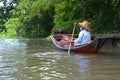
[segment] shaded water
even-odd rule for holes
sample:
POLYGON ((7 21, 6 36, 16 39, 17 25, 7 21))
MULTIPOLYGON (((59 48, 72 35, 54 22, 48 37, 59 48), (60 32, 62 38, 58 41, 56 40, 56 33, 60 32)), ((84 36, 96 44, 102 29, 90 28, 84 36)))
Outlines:
POLYGON ((97 54, 81 54, 71 53, 71 56, 69 56, 68 57, 67 52, 63 52, 58 49, 54 46, 52 42, 49 42, 43 39, 6 39, 2 38, 4 39, 0 39, 0 80, 119 80, 120 78, 120 47, 105 47, 100 50, 97 54))

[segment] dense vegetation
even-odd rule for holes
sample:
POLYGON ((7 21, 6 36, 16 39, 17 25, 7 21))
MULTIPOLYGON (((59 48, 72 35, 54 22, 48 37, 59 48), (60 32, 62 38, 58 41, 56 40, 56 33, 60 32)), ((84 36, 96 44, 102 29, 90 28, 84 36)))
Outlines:
POLYGON ((120 33, 120 0, 10 0, 8 4, 8 1, 6 0, 1 0, 0 3, 2 3, 5 5, 1 6, 0 7, 0 36, 7 36, 12 37, 16 36, 29 37, 45 37, 49 35, 54 33, 56 30, 65 29, 70 33, 71 33, 73 27, 73 23, 78 21, 80 22, 84 20, 87 20, 92 23, 91 24, 92 30, 93 28, 92 33, 101 33, 105 34, 112 33, 120 33))

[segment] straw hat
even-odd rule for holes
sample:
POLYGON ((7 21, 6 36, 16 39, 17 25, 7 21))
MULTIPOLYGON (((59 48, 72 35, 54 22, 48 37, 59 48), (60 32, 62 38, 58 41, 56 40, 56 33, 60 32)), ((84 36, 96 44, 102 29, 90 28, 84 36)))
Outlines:
POLYGON ((82 22, 77 24, 77 26, 82 27, 90 31, 91 31, 90 23, 88 21, 84 21, 82 22))

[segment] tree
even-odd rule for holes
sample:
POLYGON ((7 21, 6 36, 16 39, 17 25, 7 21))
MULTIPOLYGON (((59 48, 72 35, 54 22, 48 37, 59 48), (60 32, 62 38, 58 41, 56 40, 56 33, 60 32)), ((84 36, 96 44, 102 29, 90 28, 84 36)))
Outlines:
MULTIPOLYGON (((13 23, 15 27, 16 32, 21 36, 28 37, 45 37, 51 34, 51 29, 53 33, 56 29, 66 29, 64 30, 70 29, 72 32, 73 27, 72 27, 74 22, 80 22, 84 20, 87 20, 92 23, 91 24, 92 30, 93 28, 92 33, 120 33, 119 30, 120 32, 120 0, 79 0, 49 0, 49 3, 48 0, 20 0, 20 1, 18 5, 18 2, 16 7, 12 6, 14 4, 19 0, 13 0, 9 3, 11 3, 11 8, 10 5, 8 8, 4 6, 0 8, 1 12, 0 15, 1 19, 0 22, 2 23, 1 27, 1 31, 3 31, 7 30, 5 26, 3 24, 7 22, 7 24, 8 26, 11 21, 16 21, 15 20, 18 22, 13 23), (18 23, 18 25, 15 24, 18 23), (9 19, 10 21, 8 21, 9 19)), ((6 1, 7 0, 3 0, 1 1, 6 1)), ((7 2, 3 2, 5 3, 7 2)))
POLYGON ((1 3, 0 10, 0 32, 6 32, 7 30, 5 24, 12 15, 10 12, 13 8, 14 9, 16 4, 18 0, 13 0, 9 1, 5 0, 1 0, 0 3, 1 3))
POLYGON ((120 0, 64 0, 64 1, 55 7, 55 13, 56 13, 54 18, 55 18, 54 20, 55 26, 53 30, 56 29, 68 27, 66 28, 70 28, 75 21, 80 21, 87 20, 91 22, 92 29, 93 27, 92 33, 119 33, 120 29, 119 27, 120 23, 120 0))
POLYGON ((17 34, 22 34, 22 36, 29 37, 37 37, 42 36, 40 37, 47 36, 51 33, 51 31, 52 27, 53 29, 54 23, 53 23, 55 11, 54 8, 56 7, 53 5, 59 2, 59 0, 58 1, 54 0, 50 0, 48 3, 48 0, 22 0, 16 8, 17 9, 15 9, 12 11, 15 15, 15 17, 19 18, 20 23, 22 23, 22 25, 18 26, 17 32, 19 33, 17 34))

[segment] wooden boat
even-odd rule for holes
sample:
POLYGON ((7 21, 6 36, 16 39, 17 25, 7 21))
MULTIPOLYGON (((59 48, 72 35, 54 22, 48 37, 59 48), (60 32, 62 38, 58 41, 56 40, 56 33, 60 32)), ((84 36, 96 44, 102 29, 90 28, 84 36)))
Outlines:
MULTIPOLYGON (((109 37, 105 37, 107 36, 103 37, 97 37, 93 39, 90 43, 82 45, 76 46, 75 46, 73 42, 70 50, 71 52, 82 53, 97 53, 103 45, 105 42, 109 37)), ((71 37, 70 36, 60 35, 52 35, 50 36, 54 44, 59 48, 63 50, 67 51, 70 43, 71 37)))

